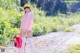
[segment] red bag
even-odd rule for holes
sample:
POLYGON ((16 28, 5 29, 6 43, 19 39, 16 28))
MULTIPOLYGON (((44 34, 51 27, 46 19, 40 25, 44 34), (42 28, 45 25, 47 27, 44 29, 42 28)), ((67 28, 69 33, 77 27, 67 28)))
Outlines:
POLYGON ((18 48, 21 48, 22 46, 22 38, 19 36, 15 36, 14 39, 14 46, 18 48))

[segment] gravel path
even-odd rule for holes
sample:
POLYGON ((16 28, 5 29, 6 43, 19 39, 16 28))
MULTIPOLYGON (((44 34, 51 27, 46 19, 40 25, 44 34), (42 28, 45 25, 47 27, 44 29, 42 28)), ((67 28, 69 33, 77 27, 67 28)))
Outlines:
MULTIPOLYGON (((36 52, 34 53, 67 53, 67 48, 71 45, 75 43, 80 43, 80 24, 78 24, 73 26, 72 26, 74 30, 73 32, 62 32, 64 31, 50 33, 42 36, 32 38, 34 39, 35 46, 35 50, 36 52)), ((17 48, 13 47, 7 47, 6 50, 7 51, 3 53, 17 53, 18 49, 17 51, 17 48)), ((30 53, 29 43, 27 41, 26 53, 30 53)))

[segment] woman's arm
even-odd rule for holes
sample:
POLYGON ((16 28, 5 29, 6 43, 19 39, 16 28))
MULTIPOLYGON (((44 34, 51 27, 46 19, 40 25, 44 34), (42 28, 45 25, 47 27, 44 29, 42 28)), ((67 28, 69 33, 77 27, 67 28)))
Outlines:
POLYGON ((34 20, 34 15, 32 14, 30 14, 29 19, 29 25, 28 30, 32 30, 32 28, 34 20))

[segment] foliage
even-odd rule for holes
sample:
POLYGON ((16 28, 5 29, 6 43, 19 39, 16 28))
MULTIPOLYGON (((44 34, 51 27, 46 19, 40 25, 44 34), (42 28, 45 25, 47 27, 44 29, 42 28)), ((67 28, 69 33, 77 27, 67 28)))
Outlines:
POLYGON ((45 14, 49 16, 50 15, 57 15, 58 11, 60 11, 62 13, 66 14, 67 10, 67 4, 62 0, 39 0, 37 3, 37 7, 45 11, 47 13, 45 14), (48 7, 47 8, 47 6, 48 6, 48 7), (65 9, 65 10, 64 11, 64 9, 65 9))
POLYGON ((80 44, 74 44, 76 45, 72 45, 68 50, 69 50, 68 53, 80 53, 80 44))
POLYGON ((20 21, 20 17, 21 17, 19 13, 15 11, 7 10, 9 9, 6 10, 2 8, 0 8, 0 44, 3 44, 1 43, 6 44, 8 43, 13 39, 14 35, 20 34, 19 33, 19 28, 18 30, 20 23, 19 25, 20 21))

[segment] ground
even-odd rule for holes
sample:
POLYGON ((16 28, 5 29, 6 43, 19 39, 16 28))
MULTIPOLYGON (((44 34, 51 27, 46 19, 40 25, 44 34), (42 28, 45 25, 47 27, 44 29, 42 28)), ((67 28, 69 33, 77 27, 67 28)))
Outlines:
MULTIPOLYGON (((40 36, 36 37, 33 38, 35 46, 35 50, 36 52, 34 53, 67 53, 68 49, 68 47, 72 45, 73 44, 75 44, 80 43, 80 24, 78 24, 73 26, 72 26, 74 30, 75 31, 69 32, 60 31, 58 32, 54 32, 40 36)), ((6 48, 6 52, 3 53, 17 53, 18 50, 16 50, 18 49, 12 46, 10 46, 6 48)), ((30 50, 28 40, 27 42, 26 53, 30 53, 30 50)))

